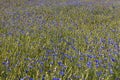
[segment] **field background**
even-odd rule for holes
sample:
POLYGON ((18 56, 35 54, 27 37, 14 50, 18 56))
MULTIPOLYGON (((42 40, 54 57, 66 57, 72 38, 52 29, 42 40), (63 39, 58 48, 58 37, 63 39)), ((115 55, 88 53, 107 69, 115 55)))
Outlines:
POLYGON ((0 80, 120 80, 120 23, 120 0, 0 0, 0 80))

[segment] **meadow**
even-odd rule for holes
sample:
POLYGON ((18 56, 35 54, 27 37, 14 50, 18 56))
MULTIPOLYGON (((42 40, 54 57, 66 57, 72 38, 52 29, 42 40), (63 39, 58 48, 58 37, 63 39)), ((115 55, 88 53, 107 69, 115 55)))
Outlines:
POLYGON ((120 14, 120 4, 119 0, 105 0, 107 1, 101 0, 100 1, 94 0, 73 0, 75 1, 69 0, 12 0, 1 0, 0 5, 0 80, 120 80, 120 14))

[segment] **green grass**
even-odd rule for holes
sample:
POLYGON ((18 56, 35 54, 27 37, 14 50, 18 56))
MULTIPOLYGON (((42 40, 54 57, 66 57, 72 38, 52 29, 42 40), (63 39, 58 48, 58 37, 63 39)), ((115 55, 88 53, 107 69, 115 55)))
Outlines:
MULTIPOLYGON (((51 7, 45 6, 41 7, 31 6, 26 7, 25 11, 20 8, 19 10, 13 10, 18 14, 8 14, 4 11, 0 13, 1 14, 0 19, 3 23, 0 24, 0 80, 22 80, 22 78, 26 78, 23 80, 30 80, 31 77, 35 80, 42 80, 43 76, 45 80, 51 80, 54 78, 59 78, 62 80, 114 80, 118 78, 120 79, 120 42, 120 23, 119 14, 120 12, 118 8, 112 8, 112 6, 104 7, 106 6, 95 5, 90 8, 89 6, 74 6, 68 5, 70 6, 61 6, 51 7), (64 75, 60 74, 60 70, 64 72, 64 75), (26 12, 30 13, 30 16, 26 15, 26 12), (101 39, 104 39, 102 43, 101 39)), ((25 6, 14 5, 19 7, 23 7, 25 6)), ((10 8, 9 11, 13 12, 10 8)))

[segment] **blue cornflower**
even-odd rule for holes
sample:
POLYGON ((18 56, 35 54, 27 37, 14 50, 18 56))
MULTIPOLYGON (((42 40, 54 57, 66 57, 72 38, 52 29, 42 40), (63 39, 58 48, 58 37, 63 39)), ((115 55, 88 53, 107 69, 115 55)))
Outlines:
POLYGON ((105 39, 103 38, 101 38, 100 41, 101 43, 105 43, 105 39))
POLYGON ((33 78, 29 78, 29 80, 35 80, 33 78))
POLYGON ((73 75, 74 78, 79 79, 80 77, 81 76, 73 75))
POLYGON ((63 66, 62 62, 58 62, 59 66, 63 66))
POLYGON ((79 76, 75 76, 75 78, 79 79, 81 77, 79 76))
POLYGON ((25 70, 26 73, 30 72, 28 71, 30 70, 25 70))
POLYGON ((104 60, 107 61, 108 59, 109 58, 105 57, 104 60))
POLYGON ((63 70, 67 69, 67 66, 63 66, 62 69, 63 70))
POLYGON ((114 44, 114 48, 116 49, 119 49, 119 44, 114 44))
POLYGON ((51 80, 60 80, 60 78, 54 78, 51 80))
POLYGON ((77 49, 73 46, 70 47, 74 50, 75 50, 77 49))
POLYGON ((50 71, 52 70, 48 70, 48 73, 52 72, 50 71))
POLYGON ((56 60, 57 56, 57 54, 55 53, 53 54, 52 55, 54 60, 56 60))
POLYGON ((99 61, 97 58, 95 61, 98 65, 99 61))
POLYGON ((55 63, 51 62, 49 63, 52 65, 55 63))
POLYGON ((106 46, 101 46, 101 49, 104 49, 105 47, 106 46))
POLYGON ((11 61, 6 60, 8 61, 2 62, 3 65, 8 66, 9 66, 10 62, 11 61))
POLYGON ((109 61, 108 66, 110 69, 112 66, 112 65, 109 61))
POLYGON ((93 58, 93 55, 87 54, 88 59, 89 58, 93 58))
POLYGON ((82 57, 80 57, 80 60, 84 60, 84 58, 82 57))
POLYGON ((99 66, 98 62, 97 64, 96 62, 96 68, 100 67, 99 66))
POLYGON ((43 69, 38 70, 40 71, 41 74, 43 71, 43 69))
POLYGON ((80 68, 81 66, 81 64, 75 64, 80 68))
POLYGON ((20 78, 20 80, 24 80, 24 78, 20 78))
POLYGON ((120 52, 114 51, 113 54, 118 55, 119 53, 120 52))
POLYGON ((112 74, 114 73, 112 69, 109 70, 111 75, 112 74))
POLYGON ((96 73, 99 78, 102 74, 102 71, 98 72, 96 72, 96 73))
POLYGON ((120 80, 120 78, 115 78, 115 80, 120 80))
POLYGON ((30 60, 30 58, 24 58, 24 60, 30 60))
POLYGON ((40 63, 43 67, 44 63, 44 62, 40 62, 40 63))
POLYGON ((92 67, 92 62, 90 61, 87 62, 87 67, 90 68, 92 67))
POLYGON ((57 56, 57 53, 55 53, 51 55, 54 57, 57 56))
POLYGON ((45 75, 43 75, 42 78, 42 80, 45 80, 45 75))
POLYGON ((106 64, 105 64, 101 67, 106 68, 106 64))
POLYGON ((29 69, 32 69, 34 67, 30 65, 29 67, 28 65, 29 69))
POLYGON ((64 72, 62 71, 61 71, 58 73, 62 76, 64 76, 64 72))
POLYGON ((111 58, 111 61, 114 62, 115 62, 115 58, 111 58))
POLYGON ((44 76, 43 78, 42 76, 42 80, 45 80, 44 76))
POLYGON ((111 44, 115 44, 114 43, 113 39, 109 38, 108 40, 108 44, 113 45, 111 44))

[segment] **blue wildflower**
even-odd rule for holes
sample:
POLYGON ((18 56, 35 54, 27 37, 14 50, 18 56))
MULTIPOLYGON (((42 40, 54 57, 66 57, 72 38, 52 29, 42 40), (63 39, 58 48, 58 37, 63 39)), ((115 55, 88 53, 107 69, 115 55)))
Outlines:
POLYGON ((119 44, 114 44, 114 48, 116 49, 119 49, 119 44))
POLYGON ((73 75, 74 78, 79 79, 80 77, 81 76, 73 75))
POLYGON ((29 80, 35 80, 33 78, 29 78, 29 80))
POLYGON ((59 66, 63 66, 62 62, 58 62, 59 66))
POLYGON ((75 64, 80 68, 81 66, 81 64, 75 64))
POLYGON ((96 65, 96 68, 100 67, 99 66, 98 62, 96 65))
POLYGON ((97 63, 99 63, 99 60, 97 59, 94 61, 97 63))
POLYGON ((84 60, 84 58, 82 57, 80 57, 80 60, 84 60))
POLYGON ((113 66, 109 61, 108 66, 110 68, 113 66))
POLYGON ((92 67, 92 62, 88 61, 87 63, 87 67, 90 68, 92 67))
POLYGON ((30 65, 29 68, 30 69, 32 69, 34 67, 30 65))
POLYGON ((9 66, 10 62, 11 61, 6 60, 6 61, 2 63, 3 65, 8 66, 9 66))
POLYGON ((25 80, 22 78, 20 78, 20 80, 25 80))
POLYGON ((105 39, 103 38, 101 38, 100 41, 101 43, 105 43, 105 39))
POLYGON ((96 73, 99 78, 102 74, 102 71, 98 72, 96 72, 96 73))
POLYGON ((41 74, 43 71, 43 69, 38 70, 40 71, 41 74))
POLYGON ((109 58, 105 57, 104 60, 107 61, 108 59, 109 58))
POLYGON ((114 51, 113 54, 117 55, 120 54, 116 51, 114 51))
POLYGON ((64 76, 64 72, 62 71, 61 71, 58 73, 62 76, 64 76))
POLYGON ((60 80, 60 78, 54 78, 51 80, 60 80))
POLYGON ((51 62, 50 61, 50 65, 53 65, 55 63, 51 62))
POLYGON ((120 80, 120 78, 115 78, 115 80, 120 80))
POLYGON ((103 65, 103 68, 106 68, 106 65, 103 65))
POLYGON ((108 44, 113 45, 114 44, 114 40, 110 38, 108 40, 108 44))
POLYGON ((44 63, 44 62, 40 62, 40 63, 43 67, 44 63))
POLYGON ((48 73, 52 72, 50 71, 52 70, 48 70, 48 73))
POLYGON ((45 75, 43 75, 42 78, 42 80, 45 80, 45 75))
POLYGON ((93 58, 93 55, 87 54, 88 59, 89 58, 93 58))
POLYGON ((30 71, 26 70, 24 71, 27 73, 30 71))
POLYGON ((112 69, 109 70, 111 75, 112 74, 114 73, 112 69))
POLYGON ((115 58, 111 58, 111 61, 114 62, 115 62, 115 58))

